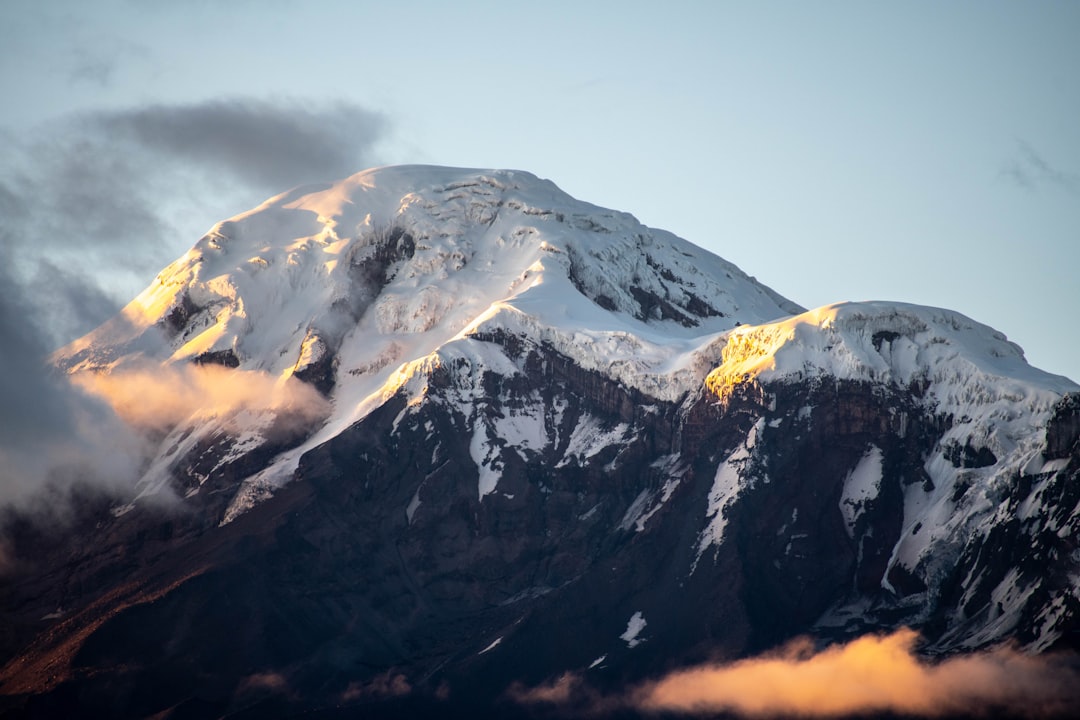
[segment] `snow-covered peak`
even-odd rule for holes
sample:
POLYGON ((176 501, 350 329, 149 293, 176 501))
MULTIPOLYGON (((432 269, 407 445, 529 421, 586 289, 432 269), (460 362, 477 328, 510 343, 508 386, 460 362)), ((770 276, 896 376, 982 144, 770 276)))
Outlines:
MULTIPOLYGON (((56 354, 54 362, 71 373, 121 372, 135 360, 140 368, 217 364, 231 368, 282 385, 300 379, 330 400, 328 418, 305 442, 276 459, 264 473, 276 483, 291 473, 299 455, 359 420, 401 387, 423 387, 423 376, 448 356, 481 352, 470 339, 501 331, 549 345, 585 368, 601 372, 652 397, 673 401, 699 384, 716 361, 712 341, 739 324, 767 322, 802 310, 722 259, 667 232, 646 227, 630 215, 575 200, 547 181, 525 172, 404 166, 371 169, 334 183, 296 188, 213 227, 190 251, 169 266, 114 319, 56 354)), ((256 422, 221 416, 195 433, 184 429, 204 420, 185 419, 163 447, 173 452, 177 443, 209 442, 220 431, 243 439, 243 448, 257 447, 274 422, 262 409, 256 422)), ((164 454, 150 465, 157 477, 145 479, 147 488, 164 487, 175 460, 164 454)))
POLYGON ((1028 365, 1020 348, 1001 333, 952 310, 894 302, 848 302, 829 305, 771 323, 736 328, 729 334, 722 354, 723 362, 710 376, 709 383, 718 390, 747 378, 766 380, 797 380, 823 374, 842 379, 871 380, 906 387, 915 382, 929 382, 938 390, 960 394, 939 394, 939 400, 948 405, 969 401, 973 394, 1015 395, 1020 387, 1045 389, 1059 395, 1079 388, 1065 377, 1052 375, 1028 365))
POLYGON ((1042 441, 1041 431, 1062 395, 1080 390, 1080 386, 1066 378, 1042 371, 1027 364, 1021 349, 1002 334, 955 311, 894 302, 848 302, 826 306, 771 323, 736 328, 727 335, 720 365, 709 374, 705 383, 720 396, 738 384, 752 378, 764 382, 794 382, 821 377, 865 381, 917 392, 931 412, 952 418, 955 424, 942 442, 972 443, 989 449, 999 457, 1012 456, 1026 462, 1042 441))
POLYGON ((330 185, 302 187, 275 197, 254 209, 218 224, 186 254, 171 265, 113 321, 60 352, 57 359, 65 367, 99 368, 136 349, 164 360, 183 360, 231 350, 241 365, 280 374, 295 364, 300 345, 311 328, 321 337, 360 323, 368 336, 424 333, 438 328, 441 338, 429 351, 488 313, 508 305, 552 325, 584 315, 594 326, 595 305, 632 326, 664 327, 664 333, 685 336, 720 332, 741 323, 761 322, 802 310, 725 261, 666 232, 646 228, 629 215, 574 200, 551 183, 524 172, 405 166, 368 170, 330 185), (163 330, 168 348, 155 347, 163 330))

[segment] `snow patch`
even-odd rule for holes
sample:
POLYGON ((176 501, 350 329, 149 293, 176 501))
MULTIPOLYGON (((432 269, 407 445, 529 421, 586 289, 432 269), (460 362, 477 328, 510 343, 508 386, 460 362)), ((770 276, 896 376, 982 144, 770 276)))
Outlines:
POLYGON ((419 495, 420 489, 418 488, 410 500, 406 508, 407 524, 412 525, 414 515, 421 503, 421 500, 419 495))
POLYGON ((839 504, 849 537, 854 537, 855 526, 858 519, 864 511, 868 503, 872 502, 880 493, 882 478, 882 451, 875 446, 871 446, 845 480, 839 504))
POLYGON ((478 499, 482 500, 484 496, 492 493, 496 490, 501 474, 502 464, 498 456, 499 450, 498 446, 489 441, 486 425, 478 418, 474 423, 474 430, 470 446, 470 454, 477 467, 478 473, 478 499))
POLYGON ((756 424, 752 427, 743 443, 733 451, 717 470, 713 485, 709 493, 706 513, 707 525, 700 534, 694 566, 708 547, 721 545, 727 523, 727 511, 734 503, 743 489, 751 482, 747 474, 758 435, 764 427, 765 419, 761 417, 756 424))
POLYGON ((644 639, 640 638, 640 634, 648 624, 641 611, 637 611, 631 617, 628 622, 626 630, 618 637, 626 642, 628 648, 633 648, 644 642, 644 639))
POLYGON ((608 427, 605 422, 592 415, 586 414, 581 417, 571 433, 568 444, 560 461, 556 464, 556 468, 562 468, 574 463, 583 464, 607 447, 624 442, 631 427, 626 423, 620 423, 612 427, 608 427))

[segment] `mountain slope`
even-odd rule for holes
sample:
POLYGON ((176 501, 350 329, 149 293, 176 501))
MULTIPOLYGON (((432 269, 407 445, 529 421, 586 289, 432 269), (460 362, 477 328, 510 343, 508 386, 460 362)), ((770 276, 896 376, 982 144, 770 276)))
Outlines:
MULTIPOLYGON (((414 166, 367 171, 330 186, 299 189, 273 198, 254 210, 217 225, 111 322, 57 354, 56 363, 68 371, 122 372, 133 359, 159 373, 158 364, 215 363, 285 381, 292 376, 308 382, 334 402, 324 428, 249 483, 236 500, 236 510, 249 506, 252 494, 289 478, 299 455, 359 419, 453 339, 502 329, 541 338, 588 369, 596 369, 650 395, 672 401, 697 383, 711 358, 699 355, 705 340, 740 323, 755 323, 802 310, 722 260, 666 232, 645 228, 630 216, 575 201, 550 183, 521 172, 485 172, 414 166)), ((177 456, 227 425, 220 417, 216 423, 181 423, 161 445, 170 450, 182 435, 181 450, 154 462, 143 483, 148 493, 160 491, 177 473, 177 456)), ((266 445, 268 418, 225 429, 248 454, 256 444, 266 445)), ((182 480, 195 491, 206 468, 182 480)), ((232 457, 224 446, 215 454, 232 457)))
POLYGON ((612 691, 686 663, 746 657, 808 632, 827 641, 909 625, 920 630, 930 654, 962 652, 1012 640, 1032 652, 1076 646, 1080 619, 1080 385, 1033 369, 1001 334, 951 311, 894 303, 845 303, 806 312, 714 255, 623 214, 581 203, 528 173, 403 166, 366 171, 333 185, 294 190, 217 226, 113 320, 54 356, 57 364, 144 429, 151 448, 135 497, 88 507, 75 534, 56 539, 27 523, 16 528, 13 546, 29 569, 4 587, 9 655, 0 682, 13 714, 34 716, 91 707, 118 716, 278 716, 329 708, 370 713, 523 712, 506 695, 519 682, 531 687, 573 671, 612 691))

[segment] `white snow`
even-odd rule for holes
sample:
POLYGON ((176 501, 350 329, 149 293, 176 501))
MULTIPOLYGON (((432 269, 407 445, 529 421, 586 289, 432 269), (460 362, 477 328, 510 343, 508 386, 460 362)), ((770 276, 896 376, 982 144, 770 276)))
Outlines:
MULTIPOLYGON (((652 497, 652 495, 648 489, 642 489, 628 508, 620 522, 619 529, 625 531, 637 526, 645 512, 652 497)), ((643 529, 645 523, 642 523, 638 530, 643 529)))
POLYGON ((704 552, 711 546, 719 546, 723 540, 727 521, 726 512, 750 481, 747 474, 757 436, 763 430, 765 420, 761 418, 751 429, 743 443, 732 452, 718 467, 708 498, 706 517, 708 522, 699 536, 694 568, 704 552))
POLYGON ((641 611, 637 611, 630 617, 625 631, 618 637, 626 642, 628 648, 633 648, 645 641, 640 638, 640 634, 648 624, 641 611))
POLYGON ((421 504, 421 500, 419 496, 420 488, 418 487, 406 508, 406 514, 407 522, 410 526, 412 523, 414 514, 421 504))
POLYGON ((501 636, 497 638, 486 647, 477 654, 482 655, 492 650, 502 643, 503 638, 501 636))
MULTIPOLYGON (((708 382, 718 393, 750 377, 764 381, 793 380, 818 376, 871 381, 907 388, 914 381, 927 382, 929 401, 941 412, 977 420, 979 415, 1006 421, 1030 422, 1028 415, 1019 411, 1044 411, 1066 392, 1080 390, 1080 386, 1063 377, 1039 371, 1027 364, 1020 349, 998 332, 951 310, 891 302, 860 302, 826 306, 766 325, 738 327, 728 333, 721 365, 710 374, 708 382)), ((1027 424, 1015 430, 1029 430, 1027 424)))
POLYGON ((654 461, 650 466, 665 475, 664 483, 658 491, 642 490, 628 508, 619 524, 619 529, 628 530, 632 528, 637 532, 644 531, 648 522, 663 506, 669 500, 681 483, 687 468, 682 462, 680 454, 676 453, 663 456, 654 461))
POLYGON ((474 432, 470 446, 470 454, 477 466, 479 478, 478 483, 478 496, 481 500, 484 496, 494 492, 501 476, 501 462, 498 457, 498 447, 492 443, 488 442, 487 429, 485 424, 479 421, 474 424, 474 432))
MULTIPOLYGON (((302 453, 336 435, 403 388, 420 401, 428 372, 454 355, 467 355, 481 365, 492 358, 467 337, 500 329, 549 344, 582 364, 657 398, 673 400, 699 384, 719 358, 718 338, 737 323, 761 322, 801 310, 727 262, 664 231, 644 227, 631 216, 574 200, 548 181, 517 171, 406 166, 371 169, 329 185, 296 188, 215 226, 190 251, 169 266, 113 320, 55 354, 54 361, 69 372, 100 372, 122 358, 138 355, 165 364, 184 363, 204 351, 233 350, 246 370, 258 370, 284 378, 336 351, 339 366, 331 416, 302 445, 277 457, 270 466, 246 481, 234 500, 231 517, 291 478, 302 453), (720 313, 688 329, 674 320, 633 317, 641 310, 629 288, 653 292, 678 306, 699 297, 720 313), (388 267, 383 287, 358 286, 354 268, 374 258, 376 244, 388 242, 396 229, 410 234, 414 252, 388 267), (181 307, 190 312, 182 333, 170 338, 159 329, 181 307), (607 311, 577 289, 615 305, 607 311)), ((547 442, 536 417, 509 417, 491 432, 531 448, 547 442)), ((618 440, 618 428, 591 435, 588 424, 574 438, 567 458, 580 460, 618 440)), ((480 437, 481 497, 498 485, 492 453, 480 437)), ((159 491, 169 480, 161 457, 153 461, 143 487, 159 491)), ((247 449, 261 442, 252 434, 247 449)))
POLYGON ((604 422, 594 416, 587 414, 578 420, 571 434, 570 439, 562 458, 555 467, 564 467, 572 463, 582 464, 605 448, 623 442, 631 428, 627 423, 620 423, 610 428, 605 426, 604 422))
POLYGON ((880 490, 882 478, 882 454, 879 448, 871 446, 845 480, 840 499, 840 510, 844 518, 849 537, 853 537, 856 521, 865 509, 866 504, 876 498, 880 490))

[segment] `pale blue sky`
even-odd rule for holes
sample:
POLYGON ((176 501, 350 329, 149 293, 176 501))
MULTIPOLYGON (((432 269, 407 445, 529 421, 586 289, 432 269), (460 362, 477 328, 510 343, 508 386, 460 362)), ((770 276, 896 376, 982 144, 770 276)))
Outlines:
POLYGON ((248 2, 103 0, 76 2, 6 0, 0 7, 0 141, 0 210, 8 215, 18 278, 32 277, 34 255, 76 258, 72 265, 106 279, 109 297, 129 298, 216 221, 259 202, 282 173, 276 165, 257 183, 230 154, 216 121, 240 107, 242 117, 306 108, 313 113, 303 131, 356 126, 359 139, 339 160, 314 162, 306 170, 411 162, 523 169, 551 179, 579 199, 633 213, 646 224, 668 229, 726 258, 807 308, 842 300, 898 300, 953 308, 1004 332, 1023 347, 1033 365, 1080 380, 1080 280, 1080 3, 1074 2, 560 2, 248 2), (72 196, 73 178, 99 185, 108 170, 135 173, 131 203, 100 210, 104 217, 139 218, 153 208, 161 217, 117 224, 110 252, 90 252, 44 236, 90 226, 101 200, 75 192, 79 212, 60 223, 39 216, 72 196), (170 170, 107 151, 135 132, 142 151, 165 152, 170 170), (195 136, 182 141, 160 135, 170 110, 182 116, 195 136), (207 157, 191 151, 201 132, 228 157, 207 157))

